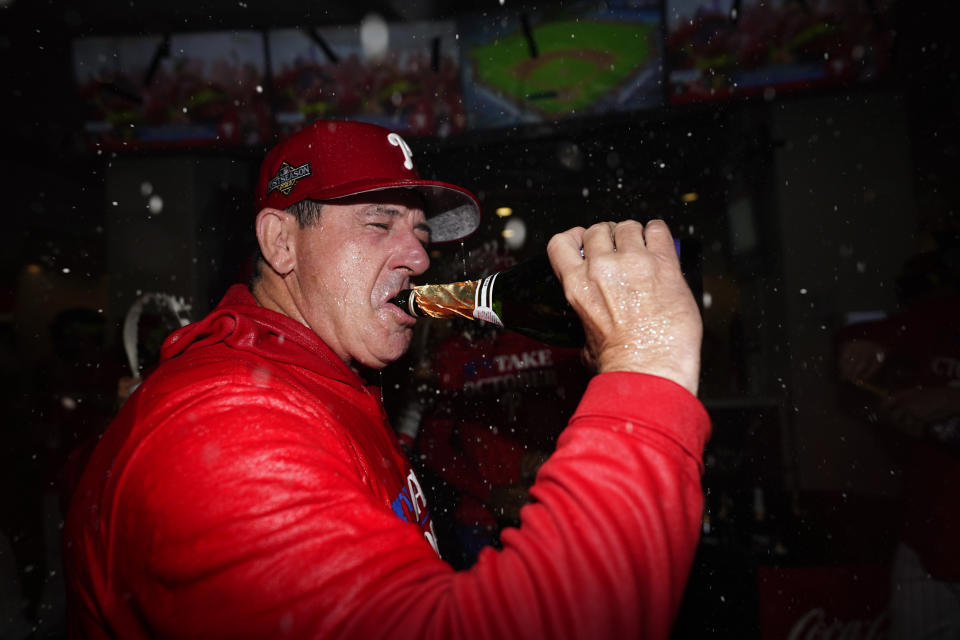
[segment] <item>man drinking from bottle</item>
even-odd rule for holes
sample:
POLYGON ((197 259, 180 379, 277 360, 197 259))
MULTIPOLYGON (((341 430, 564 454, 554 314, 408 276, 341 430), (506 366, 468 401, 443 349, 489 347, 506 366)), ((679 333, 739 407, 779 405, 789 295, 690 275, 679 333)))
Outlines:
POLYGON ((668 637, 697 544, 702 503, 701 454, 710 426, 697 394, 701 324, 696 304, 682 276, 670 233, 663 221, 606 223, 559 233, 548 244, 550 260, 587 332, 586 355, 597 371, 552 454, 539 470, 517 528, 504 532, 502 550, 485 550, 469 571, 456 572, 440 558, 423 490, 395 441, 376 389, 366 384, 357 371, 382 368, 405 353, 415 320, 388 302, 428 267, 427 243, 462 238, 479 224, 479 207, 471 194, 460 187, 418 178, 407 142, 387 129, 360 123, 317 122, 279 144, 265 157, 256 189, 255 229, 262 259, 251 287, 236 284, 209 316, 170 335, 164 346, 160 364, 130 398, 95 450, 71 506, 65 533, 71 631, 78 637, 329 638, 668 637))

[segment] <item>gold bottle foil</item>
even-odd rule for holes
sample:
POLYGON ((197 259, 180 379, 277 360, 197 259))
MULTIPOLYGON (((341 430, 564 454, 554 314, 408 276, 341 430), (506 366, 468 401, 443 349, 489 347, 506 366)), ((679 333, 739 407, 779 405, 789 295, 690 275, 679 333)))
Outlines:
POLYGON ((448 318, 454 316, 459 316, 469 319, 473 319, 473 312, 475 305, 475 295, 479 280, 459 282, 444 284, 414 286, 414 298, 421 311, 425 315, 436 318, 448 318))

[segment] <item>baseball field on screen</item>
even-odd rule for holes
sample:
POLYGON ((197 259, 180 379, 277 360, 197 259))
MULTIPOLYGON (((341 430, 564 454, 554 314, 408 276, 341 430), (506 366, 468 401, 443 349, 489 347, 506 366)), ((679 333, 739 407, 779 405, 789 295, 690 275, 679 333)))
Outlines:
POLYGON ((531 30, 538 52, 537 57, 531 57, 528 41, 519 29, 502 38, 476 47, 469 54, 474 67, 476 79, 516 102, 547 115, 558 115, 587 110, 596 102, 612 92, 633 74, 642 69, 654 56, 658 27, 654 24, 600 20, 569 20, 540 25, 531 30))

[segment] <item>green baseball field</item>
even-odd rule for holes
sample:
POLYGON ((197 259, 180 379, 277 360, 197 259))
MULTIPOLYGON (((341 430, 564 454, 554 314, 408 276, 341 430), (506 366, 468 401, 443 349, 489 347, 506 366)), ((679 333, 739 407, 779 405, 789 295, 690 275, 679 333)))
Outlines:
POLYGON ((470 52, 476 80, 507 96, 524 107, 535 110, 547 116, 555 116, 586 109, 622 84, 627 78, 647 64, 653 55, 658 26, 651 24, 604 21, 571 20, 540 25, 531 31, 539 53, 536 58, 531 57, 527 41, 519 30, 508 37, 477 47, 470 52))

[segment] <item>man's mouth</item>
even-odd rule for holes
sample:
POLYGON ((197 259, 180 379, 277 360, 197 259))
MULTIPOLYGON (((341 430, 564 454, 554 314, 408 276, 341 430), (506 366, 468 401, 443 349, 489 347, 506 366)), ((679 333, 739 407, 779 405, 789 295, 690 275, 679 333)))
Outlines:
POLYGON ((383 295, 377 299, 380 305, 390 304, 390 300, 397 296, 400 292, 413 286, 408 277, 403 277, 402 279, 394 283, 385 284, 383 295))
POLYGON ((385 309, 399 322, 405 325, 412 326, 416 324, 416 319, 405 311, 390 301, 402 291, 408 289, 412 286, 406 277, 403 282, 399 283, 398 286, 388 288, 383 296, 379 299, 380 307, 385 309))

